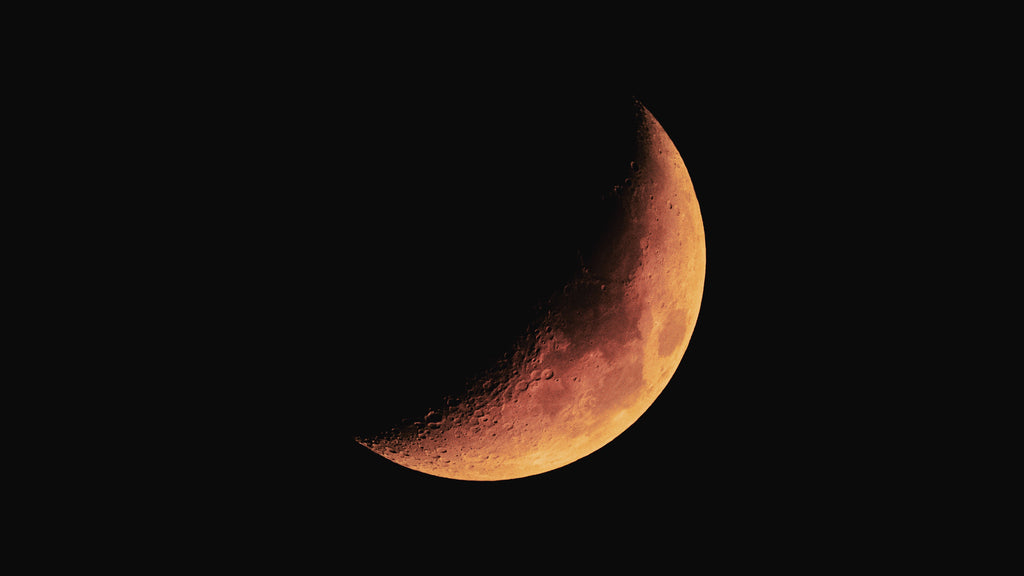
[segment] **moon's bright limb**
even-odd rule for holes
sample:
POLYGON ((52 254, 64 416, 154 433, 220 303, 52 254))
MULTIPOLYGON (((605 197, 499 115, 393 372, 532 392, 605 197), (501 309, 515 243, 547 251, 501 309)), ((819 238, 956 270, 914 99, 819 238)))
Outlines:
POLYGON ((361 444, 398 464, 436 476, 473 480, 497 480, 523 477, 556 469, 596 451, 624 431, 648 409, 673 376, 693 333, 703 293, 706 259, 704 229, 695 193, 683 160, 661 125, 645 107, 637 103, 636 120, 637 153, 629 181, 613 192, 618 211, 615 224, 597 262, 584 269, 554 298, 540 323, 529 327, 507 359, 472 383, 462 396, 446 398, 419 420, 403 424, 375 436, 356 438, 361 444))

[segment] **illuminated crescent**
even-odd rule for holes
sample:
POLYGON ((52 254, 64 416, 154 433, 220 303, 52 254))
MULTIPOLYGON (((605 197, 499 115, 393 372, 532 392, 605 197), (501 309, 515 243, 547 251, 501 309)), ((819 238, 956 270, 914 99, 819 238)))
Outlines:
POLYGON ((549 300, 543 319, 529 327, 507 359, 469 384, 464 394, 448 398, 420 419, 356 441, 389 460, 418 471, 448 478, 475 480, 502 480, 532 475, 556 469, 596 451, 628 428, 650 407, 675 373, 693 332, 702 298, 706 258, 704 229, 696 195, 682 158, 660 124, 645 107, 636 103, 636 151, 630 179, 612 191, 604 191, 616 205, 616 217, 598 258, 549 300))

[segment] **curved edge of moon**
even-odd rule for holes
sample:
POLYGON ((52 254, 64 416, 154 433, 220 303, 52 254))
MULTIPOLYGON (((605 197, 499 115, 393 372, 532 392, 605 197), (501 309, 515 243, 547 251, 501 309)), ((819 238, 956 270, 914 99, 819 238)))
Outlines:
POLYGON ((695 328, 704 288, 706 253, 703 223, 690 177, 677 148, 651 113, 637 102, 637 152, 630 179, 617 189, 622 205, 620 220, 605 259, 581 273, 551 300, 551 305, 539 325, 531 326, 508 359, 467 386, 465 394, 447 399, 417 420, 404 423, 376 436, 355 439, 361 444, 395 463, 432 475, 465 480, 504 480, 547 472, 577 460, 601 448, 638 420, 664 389, 678 367, 695 328))

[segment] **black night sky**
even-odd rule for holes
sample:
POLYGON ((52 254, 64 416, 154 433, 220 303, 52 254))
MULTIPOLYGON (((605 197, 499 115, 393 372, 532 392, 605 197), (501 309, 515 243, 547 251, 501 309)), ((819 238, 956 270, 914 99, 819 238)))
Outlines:
POLYGON ((683 52, 676 75, 654 83, 638 72, 619 78, 615 67, 586 80, 523 64, 481 72, 470 65, 428 66, 412 58, 392 63, 385 77, 320 75, 315 67, 283 67, 270 88, 263 70, 235 75, 267 90, 255 98, 236 78, 195 116, 183 107, 170 122, 184 132, 198 119, 214 119, 194 153, 216 164, 222 195, 195 194, 206 222, 190 249, 203 255, 202 308, 218 312, 199 338, 206 356, 226 367, 190 386, 203 400, 203 417, 217 431, 199 454, 213 488, 242 517, 313 516, 312 523, 335 521, 382 532, 405 520, 498 506, 543 516, 562 509, 596 519, 608 507, 670 518, 695 518, 690 526, 714 532, 739 515, 764 523, 785 513, 789 502, 837 501, 837 487, 862 473, 840 463, 859 430, 835 429, 863 399, 850 383, 859 369, 835 328, 856 314, 846 290, 850 270, 863 264, 836 240, 833 224, 849 219, 846 200, 865 190, 853 159, 836 153, 836 133, 853 131, 864 116, 829 99, 841 80, 819 75, 753 53, 728 57, 728 66, 683 52), (353 442, 352 435, 454 389, 493 358, 541 298, 557 285, 603 221, 585 199, 621 174, 630 150, 618 114, 635 96, 654 114, 676 145, 688 168, 700 204, 707 239, 707 274, 702 306, 691 342, 672 382, 638 422, 604 448, 564 468, 519 480, 479 483, 438 478, 396 466, 353 442), (255 512, 244 503, 270 493, 255 512))
MULTIPOLYGON (((596 4, 559 23, 544 9, 387 5, 380 15, 346 3, 321 16, 274 6, 99 16, 112 30, 89 24, 63 44, 44 35, 19 44, 38 84, 42 110, 10 110, 64 157, 43 160, 41 169, 71 179, 62 189, 29 192, 79 228, 42 238, 76 266, 40 259, 39 269, 60 269, 49 297, 86 317, 35 326, 83 349, 87 362, 53 353, 52 363, 72 368, 71 394, 54 400, 101 435, 77 434, 78 421, 50 431, 76 456, 45 487, 90 507, 67 530, 64 515, 27 500, 39 526, 102 537, 93 554, 157 542, 156 563, 198 548, 233 563, 278 552, 291 573, 303 558, 326 555, 331 571, 396 573, 392 562, 411 560, 418 571, 502 571, 506 558, 535 562, 523 572, 543 573, 542 552, 603 562, 613 551, 640 558, 659 550, 672 561, 629 572, 687 568, 692 555, 765 564, 773 551, 790 558, 846 547, 830 559, 844 564, 872 545, 903 546, 913 520, 940 518, 951 493, 938 482, 968 468, 946 458, 949 447, 976 448, 959 435, 965 410, 935 408, 937 394, 958 400, 979 383, 981 370, 953 379, 941 373, 963 356, 960 346, 982 334, 950 327, 958 317, 981 317, 976 301, 948 288, 956 282, 983 284, 962 209, 989 213, 974 220, 987 227, 1002 204, 972 197, 984 187, 1011 196, 1014 187, 973 182, 997 165, 1014 166, 1008 147, 953 183, 954 165, 989 137, 960 137, 955 129, 984 124, 1008 132, 1007 117, 985 117, 988 100, 1013 91, 984 86, 985 77, 1011 78, 985 54, 970 54, 959 8, 938 23, 935 9, 784 7, 722 5, 724 11, 616 6, 614 26, 599 30, 588 19, 596 4), (649 109, 678 148, 692 178, 706 233, 707 269, 702 303, 690 344, 669 386, 635 424, 600 450, 557 470, 517 480, 474 482, 437 478, 396 465, 357 444, 352 437, 423 409, 493 362, 596 244, 609 215, 590 200, 626 176, 632 144, 628 127, 633 97, 649 109), (35 50, 47 51, 62 68, 30 63, 35 50), (596 33, 592 46, 570 37, 576 31, 596 33), (73 405, 89 395, 107 411, 73 405), (964 105, 959 90, 986 99, 964 105)), ((987 13, 972 28, 985 35, 998 14, 987 13)), ((78 29, 76 14, 52 17, 78 29)), ((38 461, 64 460, 40 449, 38 461)))

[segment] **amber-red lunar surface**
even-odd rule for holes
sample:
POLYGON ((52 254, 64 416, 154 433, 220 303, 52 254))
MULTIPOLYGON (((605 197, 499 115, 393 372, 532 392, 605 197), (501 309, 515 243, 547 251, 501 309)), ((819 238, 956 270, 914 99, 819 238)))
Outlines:
POLYGON ((681 156, 661 125, 645 107, 636 103, 636 156, 631 163, 631 178, 611 191, 594 191, 612 195, 616 209, 607 240, 591 266, 581 268, 572 280, 549 299, 542 318, 528 327, 508 356, 468 385, 463 394, 439 400, 437 406, 417 419, 373 435, 357 437, 358 442, 389 460, 412 469, 442 477, 471 480, 515 479, 556 469, 594 452, 623 432, 649 408, 676 372, 694 330, 703 292, 706 260, 704 230, 696 195, 681 156))

